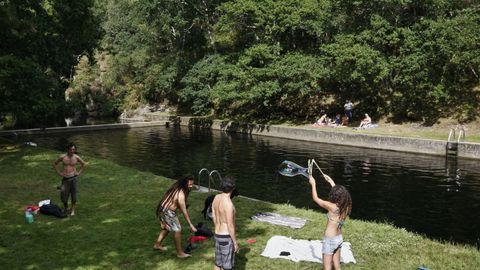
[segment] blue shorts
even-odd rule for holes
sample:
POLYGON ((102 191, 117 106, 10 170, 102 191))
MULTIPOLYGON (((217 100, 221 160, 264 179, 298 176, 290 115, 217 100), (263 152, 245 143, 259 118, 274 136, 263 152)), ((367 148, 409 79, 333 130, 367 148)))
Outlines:
POLYGON ((338 250, 341 248, 343 242, 343 238, 342 234, 340 234, 338 235, 333 237, 329 237, 325 236, 323 240, 322 249, 322 253, 328 255, 332 255, 338 250))

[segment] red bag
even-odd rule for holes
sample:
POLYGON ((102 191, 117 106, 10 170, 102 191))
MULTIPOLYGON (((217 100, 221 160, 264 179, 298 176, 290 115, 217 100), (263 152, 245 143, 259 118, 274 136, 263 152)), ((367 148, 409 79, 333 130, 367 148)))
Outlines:
POLYGON ((24 211, 27 211, 31 212, 35 214, 37 214, 40 208, 41 207, 39 207, 35 205, 28 205, 26 206, 24 211))
POLYGON ((192 236, 188 238, 188 243, 193 244, 197 242, 202 242, 209 238, 208 237, 202 236, 192 236))

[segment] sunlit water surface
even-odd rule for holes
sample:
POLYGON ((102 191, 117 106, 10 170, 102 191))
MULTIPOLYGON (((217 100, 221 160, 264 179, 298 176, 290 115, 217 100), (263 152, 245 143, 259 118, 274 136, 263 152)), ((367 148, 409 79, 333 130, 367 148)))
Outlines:
MULTIPOLYGON (((80 154, 109 159, 119 164, 173 178, 187 174, 198 175, 199 169, 217 170, 223 175, 229 175, 236 179, 241 195, 279 203, 288 203, 299 207, 318 208, 312 202, 307 178, 300 176, 290 178, 278 175, 276 171, 282 161, 289 160, 306 166, 308 158, 314 158, 326 173, 338 183, 347 186, 352 195, 353 206, 352 218, 385 222, 438 239, 470 244, 478 247, 480 235, 480 177, 478 161, 461 159, 456 162, 447 162, 443 157, 375 150, 267 137, 228 133, 217 131, 170 127, 151 127, 130 129, 74 133, 52 134, 21 139, 34 141, 41 146, 63 151, 67 142, 72 141, 76 143, 80 154)), ((327 184, 318 184, 319 196, 326 198, 329 189, 327 184)), ((207 178, 204 174, 200 184, 206 184, 207 178)))

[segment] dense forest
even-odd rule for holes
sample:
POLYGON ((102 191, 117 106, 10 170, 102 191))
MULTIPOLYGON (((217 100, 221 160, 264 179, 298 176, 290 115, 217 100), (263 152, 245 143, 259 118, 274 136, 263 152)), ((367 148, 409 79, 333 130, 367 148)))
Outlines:
POLYGON ((161 104, 176 109, 178 113, 257 121, 309 120, 323 112, 330 113, 342 112, 346 98, 354 101, 356 110, 392 121, 420 121, 428 125, 443 117, 452 117, 460 121, 473 121, 479 116, 480 86, 480 2, 471 0, 297 0, 88 0, 78 1, 56 0, 0 0, 0 118, 13 117, 18 127, 46 126, 67 115, 95 115, 99 117, 117 115, 126 110, 144 106, 161 104))
POLYGON ((96 20, 92 10, 94 0, 75 1, 59 0, 40 1, 36 0, 0 0, 0 122, 5 120, 8 116, 14 119, 17 127, 49 126, 61 120, 68 111, 68 105, 65 100, 65 90, 71 82, 72 75, 79 56, 93 53, 104 33, 99 27, 100 21, 96 20))

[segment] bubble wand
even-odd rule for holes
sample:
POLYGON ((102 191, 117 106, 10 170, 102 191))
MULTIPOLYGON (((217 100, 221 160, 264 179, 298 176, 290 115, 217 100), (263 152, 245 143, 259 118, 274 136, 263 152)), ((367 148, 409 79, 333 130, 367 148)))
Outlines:
POLYGON ((314 159, 309 159, 308 162, 308 170, 309 176, 312 176, 313 172, 313 167, 314 163, 315 165, 318 169, 322 175, 323 176, 325 177, 326 174, 324 173, 314 159))

